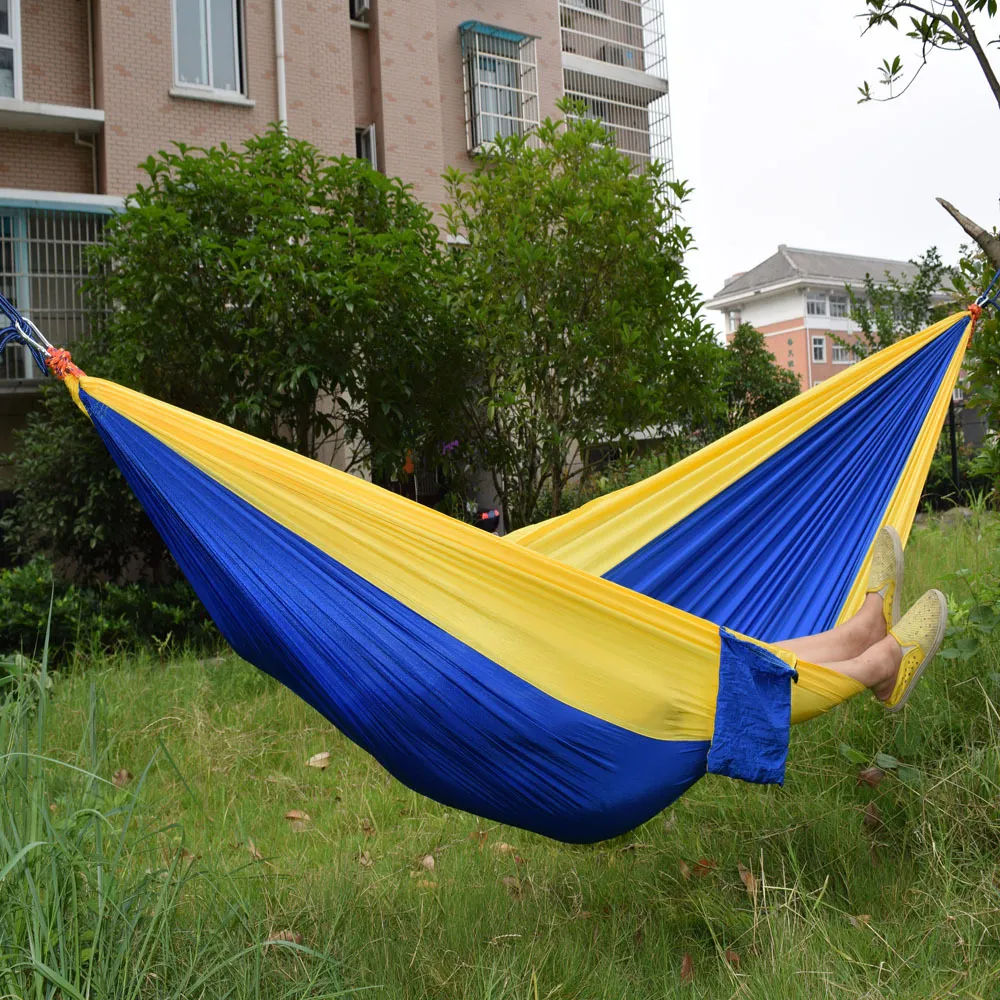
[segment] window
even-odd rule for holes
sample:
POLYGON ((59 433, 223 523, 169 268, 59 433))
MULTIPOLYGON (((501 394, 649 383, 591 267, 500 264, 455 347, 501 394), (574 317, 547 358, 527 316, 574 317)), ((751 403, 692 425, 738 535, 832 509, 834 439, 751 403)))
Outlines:
POLYGON ((826 359, 826 338, 822 336, 814 336, 811 338, 812 352, 812 359, 814 363, 825 363, 826 359))
POLYGON ((377 169, 377 159, 375 129, 375 124, 362 128, 356 128, 355 132, 356 142, 356 157, 368 161, 374 169, 377 169))
POLYGON ((175 77, 177 86, 243 94, 242 23, 240 0, 174 0, 174 39, 175 77))
POLYGON ((732 333, 736 333, 741 324, 741 309, 731 309, 726 313, 727 325, 727 332, 732 333))
POLYGON ((370 12, 371 0, 350 0, 350 19, 358 21, 367 21, 370 12))
POLYGON ((0 0, 0 97, 21 99, 20 37, 19 30, 19 0, 0 0))
POLYGON ((823 316, 827 315, 827 296, 823 293, 808 292, 806 297, 807 315, 816 316, 823 316))
MULTIPOLYGON (((88 329, 89 316, 82 297, 82 285, 87 273, 84 248, 100 241, 106 216, 98 213, 67 210, 17 209, 0 206, 0 291, 57 346, 66 346, 88 329)), ((42 377, 22 345, 9 345, 0 357, 0 383, 42 377)))
POLYGON ((526 134, 538 121, 537 79, 534 38, 511 31, 484 25, 478 22, 465 22, 460 27, 462 44, 466 98, 467 135, 470 151, 476 151, 502 138, 526 134))
POLYGON ((849 302, 847 294, 830 294, 829 300, 830 316, 842 318, 849 316, 849 302))
POLYGON ((832 347, 832 362, 835 364, 848 365, 856 362, 857 358, 853 351, 849 348, 835 343, 832 347))
POLYGON ((964 402, 964 390, 962 386, 956 385, 953 390, 952 399, 953 402, 959 404, 964 402))
POLYGON ((586 10, 593 10, 602 12, 606 11, 606 0, 564 0, 569 7, 574 7, 586 10))

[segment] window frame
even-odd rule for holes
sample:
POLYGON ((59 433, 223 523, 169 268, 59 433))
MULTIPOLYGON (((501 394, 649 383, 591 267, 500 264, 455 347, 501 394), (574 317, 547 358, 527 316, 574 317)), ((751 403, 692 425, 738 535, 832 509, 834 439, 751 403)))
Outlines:
POLYGON ((173 73, 173 85, 175 89, 207 96, 216 96, 231 101, 237 97, 248 98, 246 55, 245 0, 232 0, 234 35, 233 40, 238 87, 233 90, 213 86, 211 20, 209 9, 210 0, 197 0, 201 6, 203 37, 206 59, 205 65, 209 84, 181 81, 179 69, 179 38, 177 24, 177 0, 171 0, 171 18, 173 73))
POLYGON ((462 54, 464 96, 468 152, 473 155, 486 152, 495 145, 498 138, 527 135, 539 123, 538 64, 535 36, 468 20, 459 26, 462 54), (493 124, 497 126, 487 131, 483 124, 493 124), (491 95, 488 108, 483 94, 491 95), (483 64, 493 62, 492 69, 483 64))
POLYGON ((831 352, 831 363, 835 365, 840 365, 847 366, 856 363, 858 359, 854 354, 851 348, 835 343, 834 342, 831 352), (847 356, 843 358, 837 358, 837 352, 844 352, 847 356))
POLYGON ((806 316, 828 316, 829 312, 828 295, 824 292, 806 292, 806 316), (822 311, 813 310, 813 306, 822 303, 822 311))
POLYGON ((23 101, 23 67, 21 37, 20 0, 8 0, 9 33, 0 35, 0 49, 8 49, 12 51, 13 73, 13 95, 1 99, 23 101))
POLYGON ((827 362, 826 353, 826 337, 823 335, 811 335, 810 341, 811 359, 813 364, 824 364, 827 362), (819 348, 819 356, 817 356, 817 348, 819 348))
POLYGON ((377 145, 377 140, 376 126, 374 122, 367 126, 355 126, 356 158, 366 160, 374 170, 378 170, 377 145), (363 145, 366 141, 369 145, 370 155, 366 156, 362 155, 363 145))
POLYGON ((828 297, 828 302, 829 316, 832 318, 848 318, 850 315, 850 299, 846 293, 831 293, 828 297), (835 303, 838 308, 842 308, 844 312, 835 312, 834 307, 835 303))

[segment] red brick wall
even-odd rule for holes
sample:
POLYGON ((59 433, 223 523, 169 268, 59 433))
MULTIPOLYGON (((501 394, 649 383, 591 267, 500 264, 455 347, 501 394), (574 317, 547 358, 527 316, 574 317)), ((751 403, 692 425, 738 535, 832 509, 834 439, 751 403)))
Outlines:
POLYGON ((89 47, 87 13, 90 0, 21 0, 21 24, 23 97, 28 101, 83 107, 91 107, 89 47))
POLYGON ((0 148, 4 149, 0 161, 0 187, 66 192, 94 193, 92 157, 91 149, 74 145, 73 135, 0 130, 0 148))
POLYGON ((558 0, 494 0, 489 4, 479 0, 440 0, 437 5, 438 23, 438 55, 440 66, 440 98, 442 110, 443 163, 469 170, 474 164, 467 151, 466 119, 462 64, 458 25, 467 20, 473 20, 535 36, 539 98, 539 120, 558 114, 554 102, 563 95, 563 87, 558 0))
MULTIPOLYGON (((100 0, 96 22, 98 106, 106 112, 103 165, 105 191, 114 194, 127 194, 142 177, 136 164, 174 140, 196 145, 241 144, 248 136, 263 131, 277 116, 273 19, 273 5, 267 0, 247 0, 245 10, 246 76, 251 107, 173 97, 168 93, 173 85, 173 59, 170 0, 100 0)), ((312 141, 330 156, 354 151, 354 129, 350 32, 347 0, 285 0, 286 83, 290 133, 312 141)))
POLYGON ((372 110, 372 83, 369 47, 371 31, 363 28, 355 27, 351 29, 354 113, 354 124, 359 127, 368 127, 374 120, 372 110))

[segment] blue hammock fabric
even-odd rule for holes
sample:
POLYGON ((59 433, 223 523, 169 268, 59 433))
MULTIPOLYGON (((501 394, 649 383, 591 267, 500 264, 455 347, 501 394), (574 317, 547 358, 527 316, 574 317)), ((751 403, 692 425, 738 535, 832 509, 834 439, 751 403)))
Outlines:
POLYGON ((756 782, 783 781, 790 725, 814 717, 862 690, 855 681, 787 654, 774 641, 829 627, 858 606, 873 538, 883 523, 908 532, 969 336, 969 314, 960 314, 867 360, 651 479, 542 525, 498 539, 352 477, 114 384, 67 369, 65 380, 225 637, 239 654, 290 688, 407 785, 446 804, 566 841, 587 842, 613 837, 651 818, 709 770, 756 782))

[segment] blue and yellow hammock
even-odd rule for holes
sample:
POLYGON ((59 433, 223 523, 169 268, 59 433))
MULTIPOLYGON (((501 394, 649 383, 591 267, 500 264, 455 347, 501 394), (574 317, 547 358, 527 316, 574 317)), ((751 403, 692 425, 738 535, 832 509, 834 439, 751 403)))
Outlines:
POLYGON ((790 724, 810 719, 864 690, 857 682, 766 644, 827 629, 859 607, 872 542, 881 524, 892 524, 906 539, 969 339, 971 312, 963 312, 881 351, 659 474, 550 521, 497 538, 325 465, 75 369, 63 352, 46 352, 98 432, 224 636, 239 655, 288 686, 411 788, 449 805, 565 841, 586 843, 618 835, 648 820, 709 771, 758 782, 783 780, 790 724))

